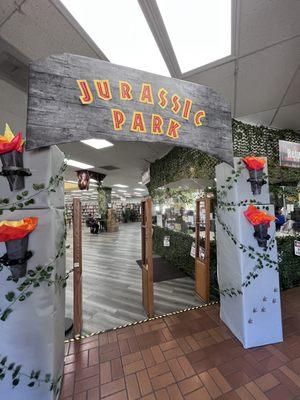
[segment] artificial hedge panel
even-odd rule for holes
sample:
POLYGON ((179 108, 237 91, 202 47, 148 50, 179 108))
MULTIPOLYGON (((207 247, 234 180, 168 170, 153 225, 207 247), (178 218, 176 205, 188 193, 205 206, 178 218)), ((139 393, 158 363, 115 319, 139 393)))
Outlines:
MULTIPOLYGON (((192 236, 165 228, 155 226, 153 229, 153 249, 154 253, 163 257, 176 267, 184 272, 189 276, 194 278, 195 266, 195 260, 190 255, 191 246, 194 241, 192 236), (164 236, 170 236, 170 247, 163 247, 164 236)), ((278 248, 280 281, 281 289, 285 290, 291 288, 300 284, 300 257, 294 256, 294 240, 300 240, 300 237, 286 236, 276 238, 278 248)), ((211 297, 213 299, 218 297, 217 268, 216 241, 211 241, 211 251, 210 255, 211 261, 211 268, 210 272, 211 278, 211 297)))
MULTIPOLYGON (((268 157, 268 166, 270 183, 280 183, 286 186, 289 184, 296 185, 300 180, 300 170, 295 168, 284 168, 279 166, 279 140, 284 140, 296 142, 300 142, 300 135, 293 131, 289 130, 276 130, 265 127, 260 127, 254 126, 233 120, 232 124, 233 146, 233 150, 234 156, 244 156, 251 155, 268 157)), ((189 178, 200 178, 213 179, 215 175, 215 166, 220 162, 215 158, 198 150, 179 147, 174 147, 167 155, 151 164, 150 169, 151 180, 147 186, 151 196, 155 199, 155 190, 160 187, 170 183, 189 178)))

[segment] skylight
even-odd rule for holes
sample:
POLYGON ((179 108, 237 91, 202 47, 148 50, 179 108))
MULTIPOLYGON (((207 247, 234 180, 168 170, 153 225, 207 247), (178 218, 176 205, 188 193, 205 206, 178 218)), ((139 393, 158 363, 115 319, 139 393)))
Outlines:
POLYGON ((81 142, 85 144, 98 150, 104 148, 113 146, 114 145, 110 142, 104 139, 89 139, 85 140, 81 140, 81 142))
POLYGON ((211 0, 207 1, 191 0, 184 2, 181 0, 157 0, 158 5, 182 72, 186 72, 227 56, 231 54, 231 0, 211 0))
POLYGON ((140 7, 137 0, 124 1, 120 0, 108 0, 104 1, 94 0, 61 0, 65 6, 81 26, 104 53, 111 62, 114 63, 163 75, 171 76, 170 75, 146 20, 140 7))

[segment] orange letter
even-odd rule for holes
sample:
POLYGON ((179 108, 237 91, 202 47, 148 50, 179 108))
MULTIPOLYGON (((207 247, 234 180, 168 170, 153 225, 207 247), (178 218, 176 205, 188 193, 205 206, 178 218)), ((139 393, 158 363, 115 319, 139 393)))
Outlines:
POLYGON ((172 119, 170 119, 166 135, 171 138, 176 139, 179 137, 178 130, 181 126, 178 122, 172 119))
POLYGON ((112 96, 109 81, 107 80, 94 80, 94 84, 98 95, 99 97, 100 98, 104 100, 111 100, 112 98, 112 96))
POLYGON ((143 82, 142 87, 139 100, 140 102, 150 104, 154 104, 152 92, 151 84, 144 83, 143 82))
POLYGON ((86 80, 77 80, 77 83, 80 89, 81 93, 80 99, 82 104, 89 104, 93 102, 93 96, 88 83, 86 80))
POLYGON ((190 113, 192 105, 192 100, 186 98, 185 101, 183 108, 182 115, 183 118, 188 120, 189 118, 190 113))
POLYGON ((151 132, 152 134, 156 134, 160 135, 163 134, 163 128, 162 130, 163 123, 163 119, 160 115, 156 114, 152 114, 151 125, 151 132))
POLYGON ((122 130, 122 126, 123 126, 126 120, 126 118, 124 114, 121 110, 117 109, 113 109, 111 110, 113 122, 114 128, 114 130, 118 131, 122 130))
POLYGON ((146 133, 146 129, 144 120, 143 113, 141 112, 134 112, 132 120, 131 129, 131 131, 137 132, 146 133))
POLYGON ((172 111, 176 114, 178 113, 181 107, 180 101, 179 103, 180 97, 178 95, 174 94, 171 99, 173 105, 171 109, 172 109, 172 111))
POLYGON ((120 99, 125 100, 130 100, 133 98, 131 93, 132 91, 132 87, 128 82, 124 81, 119 81, 119 93, 120 99))
POLYGON ((167 100, 166 96, 168 92, 165 89, 161 88, 160 90, 159 88, 158 95, 159 100, 158 105, 159 103, 160 107, 164 109, 167 105, 168 104, 168 100, 167 100))
POLYGON ((201 126, 202 124, 201 118, 205 118, 206 114, 204 110, 200 110, 195 114, 194 118, 194 122, 196 126, 201 126))

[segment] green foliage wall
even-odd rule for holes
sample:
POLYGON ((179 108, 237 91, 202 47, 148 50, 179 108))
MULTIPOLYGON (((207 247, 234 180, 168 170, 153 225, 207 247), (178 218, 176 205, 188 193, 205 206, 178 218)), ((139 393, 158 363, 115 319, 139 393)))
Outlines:
MULTIPOLYGON (((300 180, 300 170, 295 168, 283 168, 279 166, 279 154, 278 141, 281 140, 300 142, 300 135, 293 131, 289 130, 275 130, 264 127, 257 127, 234 120, 232 124, 233 144, 233 151, 235 156, 244 156, 251 155, 268 157, 269 175, 270 183, 276 183, 296 185, 300 180)), ((150 169, 151 180, 147 186, 151 196, 155 198, 155 193, 156 189, 169 183, 188 178, 200 178, 213 179, 215 175, 215 167, 219 162, 217 159, 198 150, 176 147, 164 157, 152 163, 150 169)))
MULTIPOLYGON (((191 246, 194 240, 192 236, 179 232, 173 231, 169 229, 156 226, 153 229, 153 252, 165 258, 173 265, 193 278, 195 269, 194 260, 190 255, 191 246), (170 236, 170 247, 163 247, 163 240, 164 236, 170 236)), ((300 240, 300 237, 296 238, 292 236, 276 237, 278 249, 279 263, 280 285, 283 290, 296 286, 300 284, 300 257, 294 256, 294 240, 300 240)), ((211 269, 210 273, 211 277, 211 298, 218 298, 218 285, 216 277, 217 266, 216 245, 216 241, 211 241, 211 269)))

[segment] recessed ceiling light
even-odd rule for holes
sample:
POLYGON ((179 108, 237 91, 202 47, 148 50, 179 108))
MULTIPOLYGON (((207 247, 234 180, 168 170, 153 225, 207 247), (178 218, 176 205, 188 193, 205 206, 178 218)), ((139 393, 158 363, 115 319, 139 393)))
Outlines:
POLYGON ((166 65, 142 11, 137 1, 88 1, 83 4, 83 0, 62 0, 62 2, 68 10, 86 32, 105 54, 111 62, 130 67, 164 75, 170 76, 166 65), (101 19, 101 24, 98 16, 106 16, 101 19))
POLYGON ((136 191, 144 191, 147 189, 135 188, 133 189, 136 191))
POLYGON ((116 187, 125 188, 129 187, 127 185, 119 184, 115 184, 112 186, 116 187))
POLYGON ((94 166, 80 162, 75 160, 69 159, 65 159, 65 163, 66 161, 67 165, 72 166, 77 168, 88 169, 94 168, 94 166))
POLYGON ((143 185, 143 182, 139 181, 141 182, 138 182, 138 184, 143 185))
POLYGON ((110 142, 104 139, 88 139, 86 140, 81 140, 81 142, 89 146, 99 150, 100 149, 101 149, 113 146, 114 145, 110 142))

